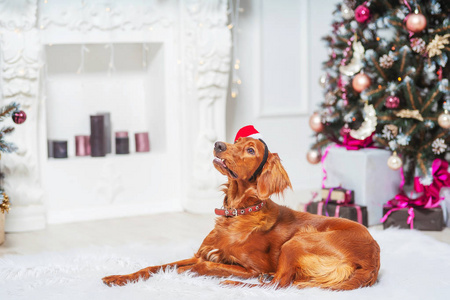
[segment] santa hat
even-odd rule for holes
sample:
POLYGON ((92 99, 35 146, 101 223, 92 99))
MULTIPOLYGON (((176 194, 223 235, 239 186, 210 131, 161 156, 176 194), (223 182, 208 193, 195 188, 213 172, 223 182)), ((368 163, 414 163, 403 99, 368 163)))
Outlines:
POLYGON ((236 142, 239 138, 244 137, 248 137, 256 139, 262 139, 263 137, 254 127, 253 125, 248 125, 244 127, 242 127, 237 133, 234 142, 236 142))

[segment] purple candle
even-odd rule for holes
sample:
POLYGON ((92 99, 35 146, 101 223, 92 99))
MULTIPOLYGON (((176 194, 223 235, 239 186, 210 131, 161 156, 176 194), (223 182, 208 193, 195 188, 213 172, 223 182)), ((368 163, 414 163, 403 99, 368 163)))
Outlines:
POLYGON ((68 157, 67 150, 67 141, 53 141, 53 157, 56 158, 66 158, 68 157))
POLYGON ((77 135, 76 137, 75 135, 76 154, 76 156, 88 156, 91 154, 90 137, 91 136, 85 135, 77 135))
POLYGON ((148 152, 150 151, 149 138, 148 132, 143 132, 141 133, 135 133, 135 140, 136 148, 136 152, 148 152))
POLYGON ((106 155, 105 132, 104 115, 94 115, 90 117, 91 133, 90 137, 91 149, 91 157, 101 157, 106 155))
POLYGON ((116 154, 128 154, 129 152, 129 141, 128 132, 123 131, 121 132, 116 132, 115 135, 116 150, 116 154))

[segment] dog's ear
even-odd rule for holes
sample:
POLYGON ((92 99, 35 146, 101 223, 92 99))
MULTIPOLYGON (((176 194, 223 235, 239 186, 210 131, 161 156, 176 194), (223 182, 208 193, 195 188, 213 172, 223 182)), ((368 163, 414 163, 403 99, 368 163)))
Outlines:
POLYGON ((261 173, 257 179, 257 191, 260 199, 267 199, 270 195, 275 194, 280 194, 288 187, 292 188, 289 178, 285 170, 282 165, 278 154, 274 153, 269 153, 268 159, 261 173))

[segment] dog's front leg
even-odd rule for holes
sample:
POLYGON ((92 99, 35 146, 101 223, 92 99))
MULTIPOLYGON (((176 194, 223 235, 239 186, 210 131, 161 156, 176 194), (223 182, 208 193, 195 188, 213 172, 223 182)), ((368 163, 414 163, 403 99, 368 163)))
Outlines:
POLYGON ((239 265, 235 265, 225 264, 208 261, 199 261, 198 263, 187 266, 179 266, 177 270, 181 273, 188 271, 192 271, 200 275, 214 276, 221 277, 225 277, 234 276, 246 279, 258 276, 260 274, 253 270, 249 270, 239 265))
POLYGON ((194 257, 192 258, 175 262, 158 266, 153 266, 142 269, 134 273, 125 275, 113 275, 102 278, 103 282, 109 286, 115 285, 122 286, 130 282, 135 282, 141 279, 146 280, 153 274, 160 270, 165 270, 169 267, 187 267, 196 264, 199 260, 198 258, 194 257))

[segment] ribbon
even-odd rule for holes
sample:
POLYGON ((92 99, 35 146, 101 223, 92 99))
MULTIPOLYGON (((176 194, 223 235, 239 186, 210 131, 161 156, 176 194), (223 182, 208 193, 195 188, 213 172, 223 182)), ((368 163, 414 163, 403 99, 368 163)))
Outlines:
MULTIPOLYGON (((403 0, 404 4, 408 7, 409 11, 412 11, 411 7, 407 1, 408 0, 403 0)), ((409 38, 411 38, 414 34, 414 32, 413 32, 409 30, 408 29, 409 34, 409 38)), ((409 15, 407 15, 404 20, 404 23, 406 23, 409 15)))
MULTIPOLYGON (((357 222, 361 224, 363 224, 363 221, 361 207, 357 205, 353 204, 347 204, 346 207, 354 207, 356 209, 357 215, 357 222)), ((341 205, 337 205, 335 212, 335 217, 339 217, 340 213, 340 209, 341 205)))
POLYGON ((427 205, 433 207, 437 206, 442 199, 441 199, 439 195, 442 187, 450 186, 450 174, 448 171, 448 162, 444 160, 440 159, 435 159, 432 164, 432 173, 433 180, 432 184, 427 186, 422 184, 419 179, 419 177, 414 177, 414 190, 419 193, 423 193, 423 197, 432 203, 427 203, 427 205))
MULTIPOLYGON (((419 179, 419 177, 415 177, 414 182, 414 190, 422 195, 414 199, 407 196, 404 191, 397 195, 392 199, 388 201, 386 207, 392 207, 380 220, 382 223, 385 222, 389 215, 393 212, 401 209, 408 208, 408 212, 409 216, 407 222, 413 230, 414 208, 421 208, 426 209, 438 207, 443 199, 439 194, 442 187, 450 186, 450 174, 448 171, 448 162, 441 159, 435 159, 432 164, 432 172, 433 180, 432 184, 427 186, 422 184, 419 179)), ((400 189, 403 190, 404 180, 402 169, 402 181, 400 185, 400 189)))

